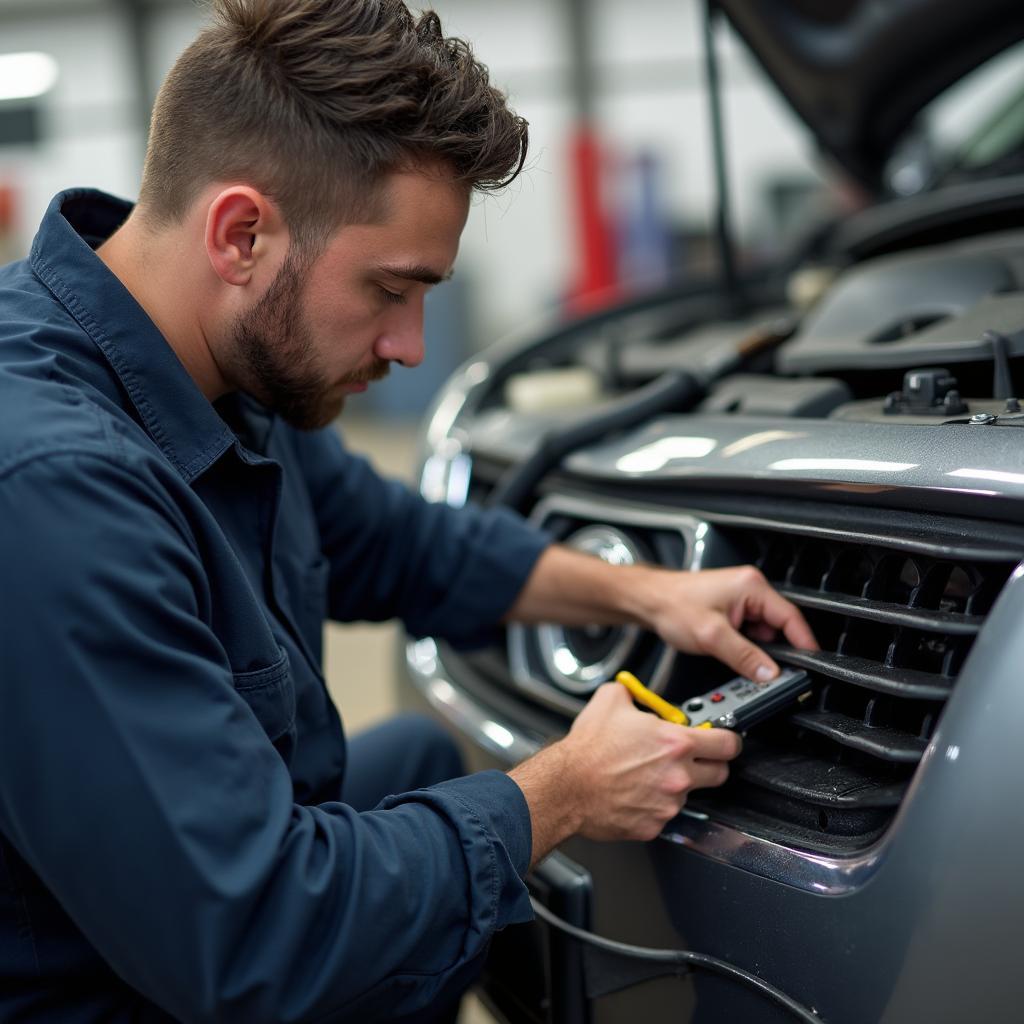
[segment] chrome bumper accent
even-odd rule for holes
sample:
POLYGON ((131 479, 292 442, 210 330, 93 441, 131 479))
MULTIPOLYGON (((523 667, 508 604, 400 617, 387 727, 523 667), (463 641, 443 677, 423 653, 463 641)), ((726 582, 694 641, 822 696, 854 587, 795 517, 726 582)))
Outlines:
POLYGON ((430 706, 477 745, 510 767, 531 756, 541 748, 542 742, 527 736, 520 731, 496 721, 486 709, 452 682, 442 664, 434 640, 426 639, 409 642, 406 648, 406 659, 410 678, 418 692, 426 699, 430 706))
MULTIPOLYGON (((803 851, 777 844, 714 821, 703 814, 684 808, 681 814, 667 825, 661 839, 684 847, 713 861, 816 894, 835 896, 847 894, 861 887, 877 870, 885 851, 884 841, 852 857, 840 858, 803 851)), ((442 662, 435 642, 429 638, 407 643, 406 658, 410 681, 431 707, 475 744, 510 767, 537 752, 543 741, 495 718, 492 713, 452 681, 442 662)))

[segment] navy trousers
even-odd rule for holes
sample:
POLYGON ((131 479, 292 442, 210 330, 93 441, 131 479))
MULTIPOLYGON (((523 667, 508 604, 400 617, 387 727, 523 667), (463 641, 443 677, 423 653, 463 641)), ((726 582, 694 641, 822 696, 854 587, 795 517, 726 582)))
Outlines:
POLYGON ((402 793, 429 786, 465 774, 465 769, 458 748, 443 727, 424 715, 409 713, 398 716, 349 738, 346 772, 343 788, 343 801, 359 811, 371 810, 387 795, 402 793))

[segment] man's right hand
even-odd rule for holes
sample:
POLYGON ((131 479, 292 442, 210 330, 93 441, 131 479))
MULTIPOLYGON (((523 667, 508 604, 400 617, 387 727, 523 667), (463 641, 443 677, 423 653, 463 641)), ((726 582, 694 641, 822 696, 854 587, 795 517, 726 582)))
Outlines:
POLYGON ((721 785, 729 775, 727 763, 738 755, 742 743, 737 735, 725 729, 695 729, 673 724, 636 708, 626 688, 612 682, 601 686, 575 720, 568 735, 511 771, 510 775, 522 789, 530 809, 533 831, 533 864, 573 833, 596 839, 650 840, 658 835, 666 822, 677 814, 691 790, 721 785))

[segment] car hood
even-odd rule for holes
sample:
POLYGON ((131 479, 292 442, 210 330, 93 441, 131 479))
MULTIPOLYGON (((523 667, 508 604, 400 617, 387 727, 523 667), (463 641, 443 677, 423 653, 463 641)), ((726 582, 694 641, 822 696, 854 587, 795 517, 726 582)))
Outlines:
POLYGON ((835 0, 829 3, 813 0, 714 0, 826 152, 832 155, 855 179, 875 193, 880 189, 883 169, 895 143, 919 111, 939 93, 979 65, 1024 36, 1024 17, 1019 0, 835 0))

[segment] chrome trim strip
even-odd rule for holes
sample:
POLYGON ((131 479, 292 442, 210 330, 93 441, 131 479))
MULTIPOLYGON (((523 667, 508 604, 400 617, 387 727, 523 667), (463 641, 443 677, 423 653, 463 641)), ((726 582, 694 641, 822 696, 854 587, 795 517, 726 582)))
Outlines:
POLYGON ((997 561, 1018 561, 1021 552, 1010 548, 1002 549, 978 546, 968 543, 952 544, 857 530, 851 530, 787 521, 771 517, 714 512, 706 513, 712 525, 766 528, 774 531, 817 538, 838 539, 845 542, 867 544, 942 558, 961 558, 988 562, 997 561))
MULTIPOLYGON (((830 896, 845 895, 861 887, 877 870, 886 850, 884 841, 852 857, 840 858, 799 850, 774 843, 712 820, 705 815, 684 808, 683 813, 668 824, 660 839, 685 847, 713 861, 810 892, 830 896)), ((445 669, 433 640, 426 639, 407 643, 406 656, 410 679, 415 688, 437 712, 471 741, 510 767, 537 752, 543 744, 507 723, 497 722, 489 711, 453 682, 445 669)))
POLYGON ((714 821, 703 815, 691 813, 684 808, 683 813, 667 825, 660 838, 688 848, 711 860, 807 891, 822 895, 837 896, 849 894, 864 885, 877 870, 886 848, 880 843, 850 858, 841 858, 799 850, 748 834, 738 829, 714 821))
POLYGON ((431 638, 408 642, 406 646, 406 659, 410 678, 418 692, 425 698, 432 708, 480 747, 511 767, 537 752, 542 745, 541 741, 532 739, 519 730, 496 721, 485 708, 454 684, 441 663, 436 644, 431 638))
MULTIPOLYGON (((647 516, 656 519, 651 525, 665 525, 664 520, 683 518, 703 523, 709 527, 734 526, 745 528, 767 529, 776 532, 821 539, 835 539, 850 543, 868 544, 940 558, 959 558, 990 562, 1018 562, 1022 556, 1019 549, 980 546, 969 542, 959 543, 917 539, 867 531, 789 521, 768 515, 750 515, 697 509, 696 513, 705 518, 698 519, 694 512, 668 506, 634 505, 623 499, 607 500, 603 497, 584 499, 575 495, 560 492, 548 496, 545 501, 570 502, 588 515, 603 514, 606 509, 620 516, 623 522, 647 525, 647 516)), ((689 568, 701 568, 698 564, 689 568)))
POLYGON ((686 568, 693 571, 701 569, 704 550, 703 542, 709 528, 709 524, 684 511, 677 511, 672 509, 652 510, 647 507, 617 501, 586 499, 564 494, 553 494, 541 500, 532 511, 529 518, 532 523, 540 523, 553 512, 579 516, 592 520, 595 524, 605 521, 635 526, 677 530, 682 535, 690 552, 690 560, 686 568))

